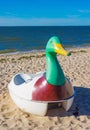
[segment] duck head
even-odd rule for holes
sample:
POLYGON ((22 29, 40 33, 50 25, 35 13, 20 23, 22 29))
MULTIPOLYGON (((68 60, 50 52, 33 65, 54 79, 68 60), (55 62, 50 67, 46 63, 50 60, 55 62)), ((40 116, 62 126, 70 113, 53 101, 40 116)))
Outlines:
POLYGON ((50 39, 47 44, 46 48, 46 52, 49 53, 62 54, 60 55, 70 56, 71 54, 72 53, 68 52, 63 48, 61 40, 58 40, 60 39, 56 36, 55 36, 51 38, 50 39))
POLYGON ((47 44, 46 47, 46 65, 47 63, 46 68, 46 78, 47 82, 53 85, 58 86, 63 85, 66 81, 66 76, 65 78, 64 73, 61 67, 59 62, 58 61, 56 54, 62 54, 60 55, 70 56, 71 54, 71 53, 66 51, 63 47, 61 43, 62 43, 60 39, 59 41, 59 38, 55 36, 51 38, 50 39, 47 44))

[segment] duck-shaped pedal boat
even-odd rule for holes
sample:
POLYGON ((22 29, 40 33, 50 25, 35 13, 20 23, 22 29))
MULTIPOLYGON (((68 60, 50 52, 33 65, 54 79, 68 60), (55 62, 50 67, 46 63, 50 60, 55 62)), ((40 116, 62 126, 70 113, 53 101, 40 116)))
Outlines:
POLYGON ((50 38, 46 46, 46 71, 44 72, 39 72, 35 74, 19 74, 19 73, 14 76, 8 86, 9 92, 11 97, 18 107, 24 111, 30 113, 43 116, 46 115, 48 109, 48 105, 54 103, 52 104, 57 103, 60 107, 60 105, 67 111, 69 110, 73 102, 74 98, 74 90, 70 82, 65 76, 63 71, 59 63, 57 58, 57 54, 68 56, 71 54, 65 50, 64 49, 58 37, 55 36, 50 38))

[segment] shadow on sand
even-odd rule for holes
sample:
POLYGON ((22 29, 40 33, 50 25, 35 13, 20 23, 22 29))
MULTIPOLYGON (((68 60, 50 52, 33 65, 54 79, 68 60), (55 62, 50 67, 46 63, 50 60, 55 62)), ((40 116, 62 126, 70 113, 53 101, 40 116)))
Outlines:
POLYGON ((76 117, 84 115, 89 116, 90 116, 90 88, 86 88, 77 86, 74 86, 76 94, 75 97, 73 104, 69 111, 67 113, 63 108, 59 108, 55 107, 52 109, 48 110, 47 116, 53 116, 51 117, 56 116, 60 117, 58 116, 62 117, 66 116, 70 116, 74 115, 76 117))

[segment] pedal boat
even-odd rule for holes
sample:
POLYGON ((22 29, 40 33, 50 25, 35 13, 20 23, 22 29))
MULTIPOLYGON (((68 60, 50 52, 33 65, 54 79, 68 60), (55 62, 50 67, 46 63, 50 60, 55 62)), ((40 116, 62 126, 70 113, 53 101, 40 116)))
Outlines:
POLYGON ((62 106, 67 112, 69 110, 73 102, 74 98, 74 89, 71 84, 68 78, 66 77, 65 77, 64 73, 57 58, 57 54, 60 54, 66 56, 70 56, 71 54, 64 49, 61 42, 57 36, 53 36, 55 37, 51 37, 47 43, 46 48, 46 71, 42 72, 38 72, 35 74, 29 74, 19 73, 12 77, 12 78, 9 84, 8 85, 8 89, 11 97, 17 106, 24 111, 28 113, 29 113, 42 116, 46 115, 48 110, 48 106, 51 104, 58 104, 58 106, 62 106))

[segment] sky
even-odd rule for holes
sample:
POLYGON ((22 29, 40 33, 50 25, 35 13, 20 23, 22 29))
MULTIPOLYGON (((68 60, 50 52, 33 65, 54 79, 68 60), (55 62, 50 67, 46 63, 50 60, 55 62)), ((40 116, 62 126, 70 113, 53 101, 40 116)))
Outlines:
POLYGON ((77 26, 79 25, 84 26, 84 25, 88 26, 89 25, 90 27, 90 0, 0 0, 0 26, 77 26))

